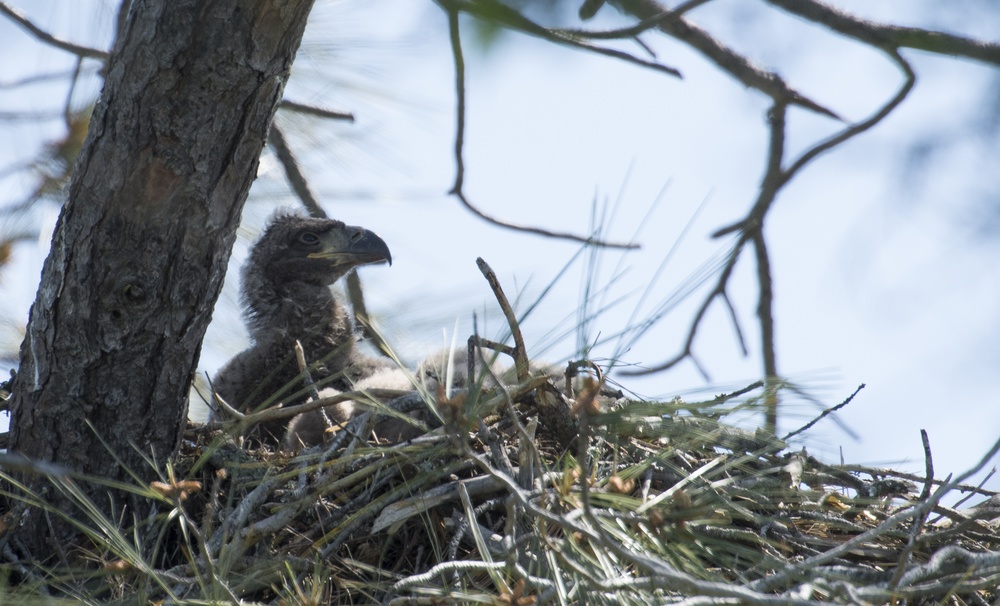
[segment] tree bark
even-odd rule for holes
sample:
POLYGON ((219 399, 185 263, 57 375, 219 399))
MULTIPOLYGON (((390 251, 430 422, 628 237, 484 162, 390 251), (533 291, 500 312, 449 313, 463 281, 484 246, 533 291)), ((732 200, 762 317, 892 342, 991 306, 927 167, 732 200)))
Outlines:
MULTIPOLYGON (((33 459, 56 463, 74 471, 128 481, 126 467, 146 481, 157 477, 147 459, 161 465, 176 453, 187 411, 187 398, 205 331, 222 286, 239 219, 272 121, 314 0, 136 0, 106 67, 106 82, 71 182, 68 199, 57 224, 23 343, 11 410, 11 450, 33 459)), ((23 510, 20 538, 36 558, 50 554, 69 534, 68 525, 56 526, 55 537, 36 508, 23 510)), ((132 514, 106 510, 113 501, 120 509, 125 502, 97 485, 78 483, 110 519, 131 520, 132 514)), ((21 478, 41 499, 79 517, 46 478, 26 476, 21 478)))

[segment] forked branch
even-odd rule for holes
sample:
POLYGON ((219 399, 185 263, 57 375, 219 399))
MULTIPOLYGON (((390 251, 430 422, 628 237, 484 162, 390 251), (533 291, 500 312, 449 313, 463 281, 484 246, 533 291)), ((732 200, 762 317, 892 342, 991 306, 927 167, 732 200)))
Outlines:
MULTIPOLYGON (((718 230, 712 236, 717 238, 737 232, 738 237, 713 289, 706 297, 692 320, 684 346, 678 354, 663 362, 643 370, 623 370, 622 374, 631 375, 650 374, 668 369, 686 359, 692 360, 704 374, 693 355, 694 339, 709 307, 716 298, 726 299, 726 289, 734 267, 747 243, 753 244, 757 260, 757 279, 759 291, 757 310, 762 339, 762 354, 764 375, 770 381, 778 378, 773 311, 773 290, 771 270, 763 228, 768 214, 781 191, 800 170, 823 153, 868 130, 880 122, 899 106, 912 90, 916 80, 915 74, 908 62, 896 50, 888 49, 886 53, 898 66, 905 78, 896 94, 864 121, 849 126, 832 136, 815 144, 783 168, 783 153, 786 136, 787 103, 776 101, 769 113, 770 141, 767 166, 761 182, 757 199, 747 214, 742 219, 718 230)), ((776 424, 777 400, 770 393, 767 399, 766 427, 774 431, 776 424)), ((736 317, 729 305, 730 314, 736 317)))

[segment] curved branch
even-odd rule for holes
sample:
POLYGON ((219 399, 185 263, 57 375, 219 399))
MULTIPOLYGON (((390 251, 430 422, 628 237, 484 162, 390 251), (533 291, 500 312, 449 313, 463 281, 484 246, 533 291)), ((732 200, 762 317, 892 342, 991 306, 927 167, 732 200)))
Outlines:
POLYGON ((720 296, 730 317, 737 342, 740 348, 741 353, 744 357, 750 354, 736 311, 731 299, 726 291, 723 291, 720 296))
POLYGON ((692 359, 701 376, 707 380, 709 379, 705 369, 693 358, 693 346, 700 325, 713 301, 718 297, 727 298, 726 288, 741 252, 748 239, 745 234, 740 236, 729 253, 720 273, 714 288, 706 297, 697 311, 690 325, 684 346, 678 354, 671 358, 652 367, 639 369, 625 369, 618 371, 624 376, 638 376, 647 375, 667 370, 686 359, 692 359))
POLYGON ((459 12, 451 0, 438 0, 439 5, 445 10, 448 16, 450 38, 455 68, 456 92, 456 133, 454 147, 456 170, 455 180, 450 193, 456 197, 466 209, 487 222, 501 227, 543 236, 580 242, 590 245, 612 248, 631 249, 639 249, 639 244, 606 242, 595 238, 510 223, 487 215, 476 207, 468 200, 463 191, 465 169, 464 156, 464 140, 466 111, 465 96, 465 65, 461 42, 459 23, 459 12))
POLYGON ((106 61, 109 56, 108 52, 78 45, 55 37, 33 23, 19 11, 9 6, 4 2, 0 1, 0 13, 5 15, 29 33, 42 42, 49 45, 81 57, 86 57, 106 61))
POLYGON ((896 62, 906 78, 895 96, 891 99, 874 114, 866 120, 843 130, 842 132, 819 143, 802 154, 789 168, 785 170, 782 185, 788 182, 801 168, 821 154, 846 141, 851 138, 868 130, 883 120, 902 103, 912 90, 916 82, 916 75, 909 63, 896 50, 885 50, 892 60, 896 62))

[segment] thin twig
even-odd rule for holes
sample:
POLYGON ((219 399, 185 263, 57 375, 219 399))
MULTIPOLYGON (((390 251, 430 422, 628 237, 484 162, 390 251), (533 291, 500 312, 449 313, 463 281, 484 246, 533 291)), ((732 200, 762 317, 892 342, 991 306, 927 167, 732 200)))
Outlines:
MULTIPOLYGON (((895 52, 886 51, 890 58, 897 64, 904 76, 904 81, 895 95, 866 120, 850 126, 836 134, 818 143, 804 152, 781 173, 777 186, 781 188, 788 184, 794 176, 810 162, 823 153, 870 129, 884 119, 902 103, 912 90, 916 80, 916 76, 908 62, 895 52)), ((776 199, 760 196, 746 217, 735 223, 713 232, 712 237, 721 237, 733 232, 746 229, 750 226, 763 223, 764 219, 776 199)))
MULTIPOLYGON (((490 349, 496 352, 504 354, 515 360, 517 354, 515 349, 507 345, 500 343, 475 335, 469 337, 468 343, 469 349, 469 354, 470 363, 474 362, 476 347, 490 349)), ((468 376, 472 377, 473 373, 468 376)))
POLYGON ((868 130, 883 120, 903 102, 913 89, 916 82, 916 75, 909 63, 896 51, 886 51, 887 55, 894 61, 904 75, 904 81, 896 95, 869 118, 846 129, 826 140, 821 142, 805 152, 784 171, 783 185, 792 179, 801 168, 823 153, 868 130))
POLYGON ((957 509, 963 505, 967 500, 978 494, 989 494, 988 491, 983 490, 983 488, 996 473, 996 466, 980 481, 978 485, 965 496, 954 504, 953 507, 957 509))
POLYGON ((336 120, 353 122, 355 119, 353 113, 326 109, 283 99, 280 103, 279 108, 292 112, 298 113, 336 120))
MULTIPOLYGON (((895 589, 906 572, 912 554, 919 544, 917 539, 921 534, 925 526, 930 510, 926 510, 920 515, 915 517, 911 526, 908 542, 898 559, 894 574, 888 585, 888 589, 895 589)), ((927 431, 922 428, 920 432, 925 455, 925 479, 921 493, 917 500, 923 502, 930 498, 934 477, 933 459, 927 431)))
POLYGON ((106 61, 109 56, 108 52, 90 48, 75 44, 55 37, 33 23, 19 11, 7 5, 7 3, 0 0, 0 13, 4 14, 14 22, 42 42, 49 45, 81 57, 91 58, 106 61))
POLYGON ((723 290, 719 295, 726 309, 731 320, 737 343, 743 356, 749 355, 749 351, 746 342, 739 320, 737 313, 730 297, 727 291, 723 290))
POLYGON ((925 481, 920 496, 917 498, 922 501, 929 498, 934 480, 934 471, 933 458, 928 435, 926 429, 921 429, 920 433, 925 456, 925 481))
POLYGON ((847 406, 866 385, 862 383, 856 388, 854 392, 843 401, 835 406, 823 410, 818 416, 801 427, 785 435, 781 440, 787 441, 791 438, 806 431, 827 416, 847 406))

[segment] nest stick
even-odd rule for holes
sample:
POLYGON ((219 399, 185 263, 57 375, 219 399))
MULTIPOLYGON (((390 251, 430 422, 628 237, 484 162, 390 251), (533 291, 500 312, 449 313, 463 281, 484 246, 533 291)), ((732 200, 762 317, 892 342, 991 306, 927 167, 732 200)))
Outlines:
POLYGON ((524 341, 515 315, 505 294, 502 289, 496 276, 491 267, 481 258, 477 258, 477 265, 490 285, 511 330, 514 342, 514 354, 515 366, 518 380, 522 382, 527 380, 529 376, 529 366, 524 341))

